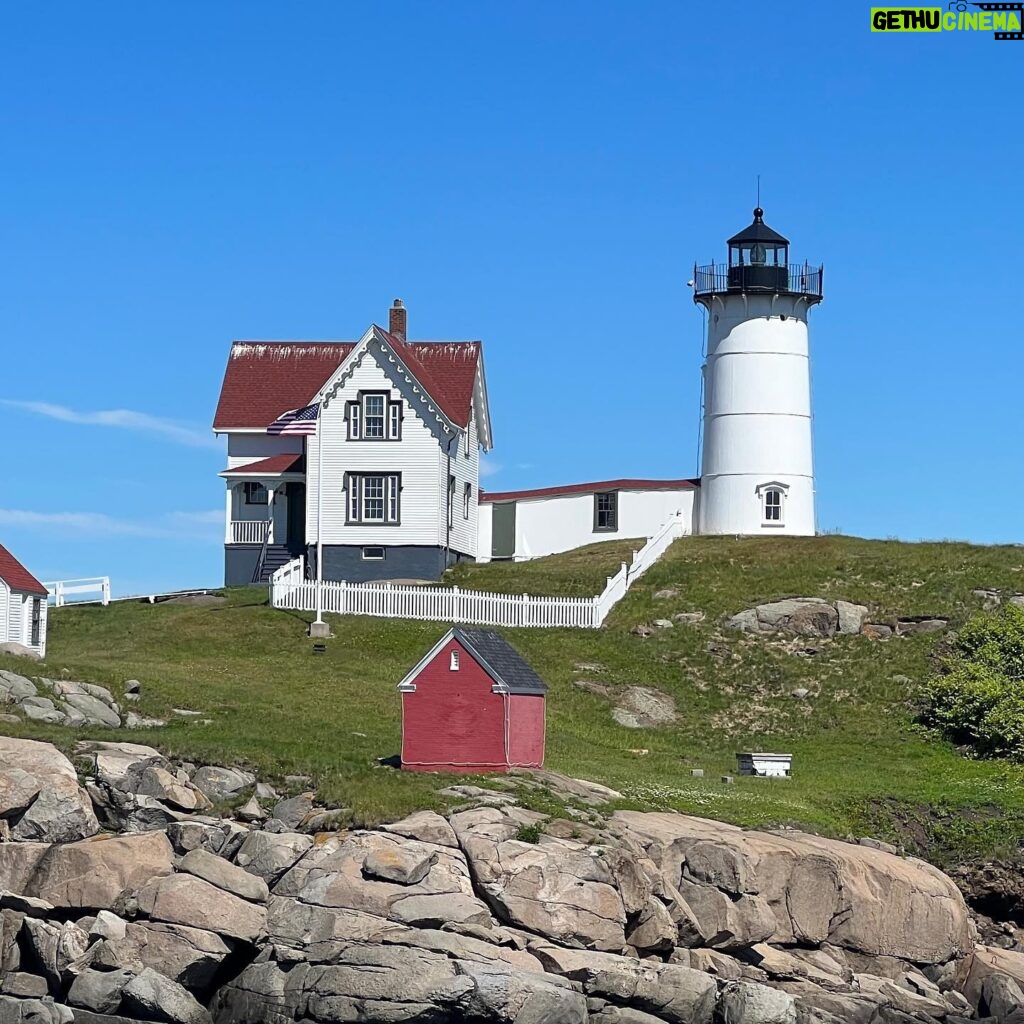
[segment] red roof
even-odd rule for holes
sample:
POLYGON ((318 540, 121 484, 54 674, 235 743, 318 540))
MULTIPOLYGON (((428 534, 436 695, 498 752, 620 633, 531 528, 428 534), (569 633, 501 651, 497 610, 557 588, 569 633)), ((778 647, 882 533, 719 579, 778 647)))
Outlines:
POLYGON ((666 480, 628 479, 611 480, 517 491, 495 492, 480 492, 479 501, 484 502, 495 502, 544 497, 553 497, 571 494, 618 490, 653 491, 690 489, 699 486, 699 480, 691 479, 666 480))
POLYGON ((7 549, 0 545, 0 578, 14 591, 42 596, 47 596, 46 587, 31 574, 7 549))
POLYGON ((274 475, 291 472, 296 473, 305 472, 305 457, 301 454, 286 453, 273 456, 251 463, 225 469, 220 475, 274 475))
MULTIPOLYGON (((234 342, 230 353, 214 421, 214 430, 264 429, 282 413, 308 405, 357 343, 350 342, 234 342)), ((465 427, 469 422, 481 342, 404 342, 377 328, 429 395, 451 421, 465 427)))

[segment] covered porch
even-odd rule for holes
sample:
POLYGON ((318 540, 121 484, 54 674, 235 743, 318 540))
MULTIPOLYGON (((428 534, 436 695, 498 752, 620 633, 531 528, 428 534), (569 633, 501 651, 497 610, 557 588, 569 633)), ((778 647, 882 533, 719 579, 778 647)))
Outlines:
POLYGON ((304 456, 289 453, 226 469, 219 474, 226 481, 225 512, 225 549, 232 549, 226 556, 226 574, 228 585, 261 582, 281 564, 305 551, 306 482, 304 456))

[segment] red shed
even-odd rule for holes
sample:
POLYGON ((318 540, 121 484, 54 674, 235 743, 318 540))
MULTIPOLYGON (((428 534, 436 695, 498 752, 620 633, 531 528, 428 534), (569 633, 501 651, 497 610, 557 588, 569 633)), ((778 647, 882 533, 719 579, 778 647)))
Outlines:
POLYGON ((462 772, 506 771, 512 767, 542 767, 544 755, 546 685, 520 655, 497 631, 456 627, 448 631, 398 686, 402 694, 402 767, 408 770, 462 772))

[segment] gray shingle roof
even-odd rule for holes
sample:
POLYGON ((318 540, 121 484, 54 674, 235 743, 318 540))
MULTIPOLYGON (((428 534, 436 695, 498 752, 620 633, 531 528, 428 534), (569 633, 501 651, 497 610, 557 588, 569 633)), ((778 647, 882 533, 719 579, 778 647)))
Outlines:
POLYGON ((512 694, 546 694, 547 686, 515 649, 497 631, 456 627, 453 632, 456 639, 472 653, 497 683, 504 684, 512 694))

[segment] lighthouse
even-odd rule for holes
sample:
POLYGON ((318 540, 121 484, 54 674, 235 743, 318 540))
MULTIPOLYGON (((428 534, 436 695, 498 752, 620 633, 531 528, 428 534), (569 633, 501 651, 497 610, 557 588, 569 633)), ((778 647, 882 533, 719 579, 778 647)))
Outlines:
POLYGON ((823 267, 790 263, 788 240, 763 222, 763 209, 757 207, 752 224, 728 240, 728 263, 694 267, 693 298, 707 313, 701 480, 696 532, 704 534, 814 535, 815 521, 808 331, 809 309, 822 300, 823 267))

